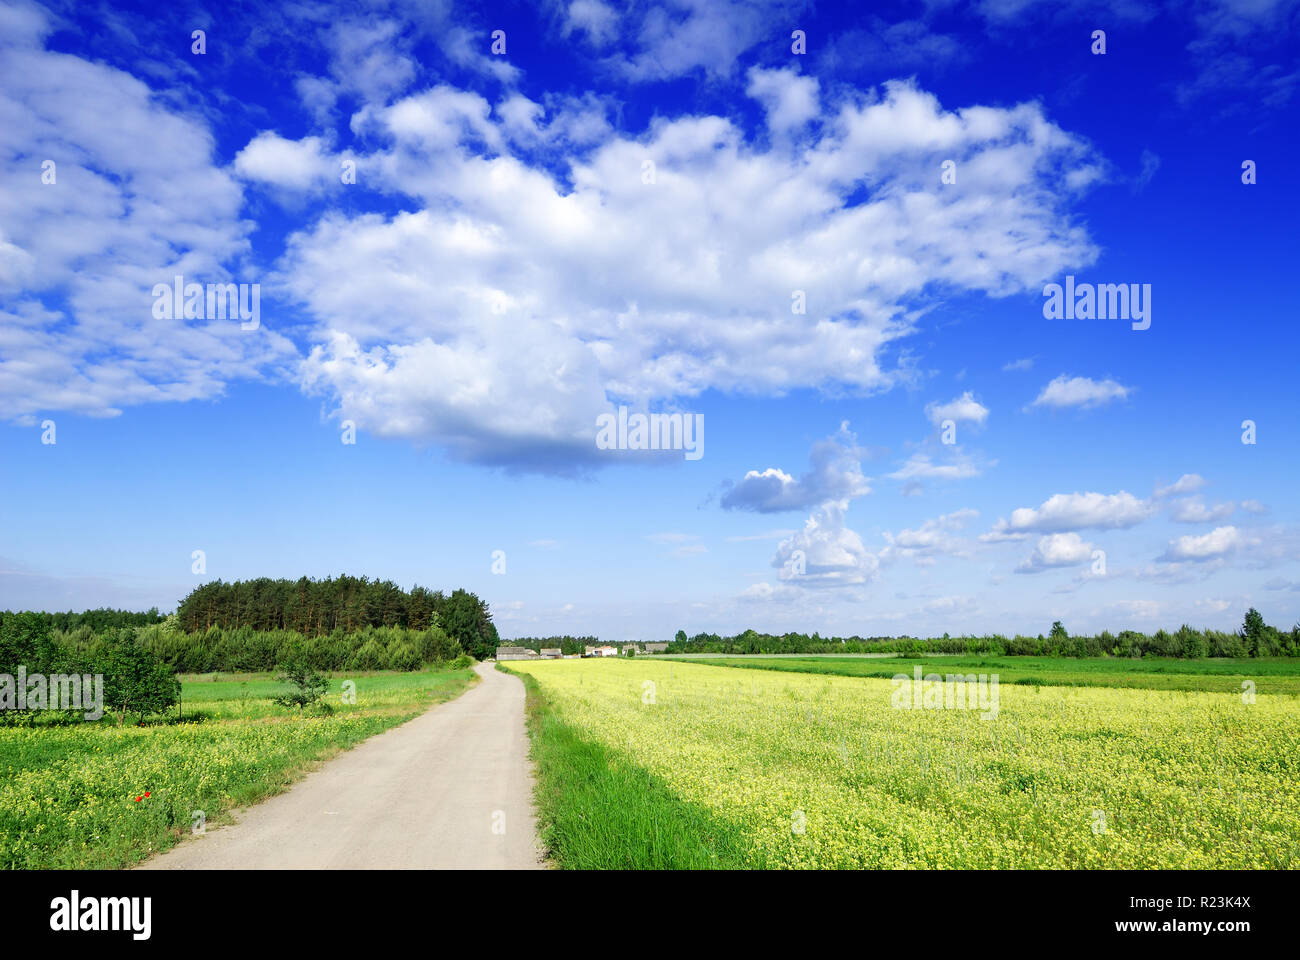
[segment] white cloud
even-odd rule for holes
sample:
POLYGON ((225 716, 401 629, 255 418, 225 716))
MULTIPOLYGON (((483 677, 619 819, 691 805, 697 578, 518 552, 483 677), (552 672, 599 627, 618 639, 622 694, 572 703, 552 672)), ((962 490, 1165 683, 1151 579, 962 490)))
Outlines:
POLYGON ((971 391, 967 391, 960 396, 943 404, 933 403, 927 404, 925 411, 928 418, 936 426, 949 419, 958 422, 965 422, 983 425, 988 416, 989 409, 974 398, 971 391))
POLYGON ((584 33, 589 43, 597 47, 606 46, 618 37, 619 15, 614 9, 599 0, 574 0, 567 6, 563 32, 566 37, 578 31, 584 33))
MULTIPOLYGON (((584 159, 573 159, 571 190, 510 153, 510 136, 482 97, 442 87, 359 115, 358 130, 392 142, 391 150, 367 158, 368 178, 416 200, 420 209, 390 217, 329 215, 293 237, 280 271, 286 289, 317 322, 302 381, 337 400, 335 414, 379 434, 442 443, 462 458, 546 470, 592 457, 596 419, 612 396, 638 400, 694 396, 703 390, 771 394, 815 386, 875 392, 909 375, 882 367, 882 350, 908 333, 928 288, 981 290, 995 297, 1034 287, 1065 265, 1090 262, 1096 252, 1081 229, 1057 215, 1066 198, 1059 171, 1089 165, 1086 148, 1048 122, 1037 105, 943 112, 934 98, 905 84, 890 84, 878 98, 825 104, 815 140, 800 151, 756 149, 730 121, 716 116, 657 121, 643 137, 611 136, 584 159), (926 159, 961 158, 969 192, 936 193, 921 174, 926 159), (791 290, 806 290, 811 305, 805 316, 790 312, 791 290), (865 202, 845 206, 862 183, 871 185, 865 202), (656 163, 655 183, 641 182, 646 159, 656 163)), ((516 129, 532 113, 510 110, 516 129)), ((934 475, 973 475, 959 465, 934 475)))
POLYGON ((845 421, 836 435, 814 445, 809 456, 813 468, 798 479, 776 467, 760 471, 750 470, 721 497, 720 505, 725 509, 740 509, 766 513, 790 510, 803 510, 829 500, 846 500, 870 494, 869 480, 862 474, 859 458, 862 453, 845 421))
POLYGON ((1027 357, 1011 361, 1003 365, 1002 370, 1005 372, 1012 372, 1027 371, 1032 369, 1036 358, 1032 357, 1027 357))
POLYGON ((749 72, 747 94, 762 103, 766 112, 768 128, 776 135, 798 130, 819 114, 818 90, 819 86, 817 78, 802 76, 791 69, 776 69, 770 70, 754 67, 749 72))
POLYGON ((1174 483, 1168 486, 1155 488, 1154 496, 1158 499, 1174 495, 1193 493, 1203 488, 1206 484, 1205 478, 1197 474, 1184 474, 1174 483))
POLYGON ((148 86, 118 69, 40 48, 49 26, 38 7, 24 7, 0 17, 0 125, 5 131, 0 146, 0 294, 0 417, 26 421, 39 413, 69 410, 93 416, 110 416, 133 404, 215 397, 230 379, 259 376, 294 350, 266 321, 257 331, 242 331, 238 321, 154 318, 152 289, 180 275, 196 283, 258 282, 258 275, 237 266, 250 250, 240 185, 213 161, 213 136, 199 121, 170 111, 148 86), (41 162, 55 161, 55 183, 41 183, 41 162))
POLYGON ((844 525, 844 514, 848 507, 848 501, 826 503, 813 511, 803 530, 779 544, 772 566, 779 569, 782 580, 800 586, 838 586, 864 583, 873 578, 879 567, 879 559, 865 548, 859 535, 844 525), (803 554, 804 573, 796 572, 796 551, 803 554))
POLYGON ((1033 402, 1032 406, 1045 406, 1057 408, 1077 407, 1090 408, 1116 400, 1126 399, 1131 390, 1112 379, 1096 381, 1086 377, 1069 377, 1061 375, 1051 381, 1033 402))
POLYGON ((258 135, 235 156, 233 169, 242 177, 276 186, 298 190, 307 190, 331 180, 338 182, 341 169, 339 161, 330 155, 319 137, 306 137, 298 141, 288 140, 271 131, 264 131, 258 135))
POLYGON ((1241 508, 1246 511, 1253 514, 1263 514, 1268 512, 1268 507, 1260 501, 1256 499, 1246 499, 1241 502, 1241 508))
POLYGON ((903 529, 893 534, 886 532, 884 536, 890 546, 885 549, 889 552, 897 552, 905 556, 929 556, 937 554, 959 554, 964 548, 964 542, 953 534, 964 528, 970 520, 979 515, 974 509, 961 509, 950 513, 924 521, 919 527, 912 529, 903 529))
POLYGON ((1038 508, 1018 508, 1012 512, 1009 519, 1000 519, 991 532, 980 538, 988 542, 1004 539, 1019 539, 1021 535, 1033 532, 1052 533, 1091 528, 1102 529, 1128 528, 1139 523, 1152 513, 1152 504, 1121 490, 1118 494, 1108 495, 1094 492, 1053 495, 1038 508))
POLYGON ((1093 544, 1085 541, 1075 532, 1043 535, 1034 551, 1017 568, 1017 573, 1030 573, 1039 572, 1046 569, 1078 565, 1089 561, 1095 548, 1093 544))
POLYGON ((805 6, 803 2, 792 4, 775 0, 677 0, 669 7, 658 5, 636 5, 624 15, 623 36, 631 39, 632 52, 611 56, 606 62, 634 81, 666 80, 701 70, 710 77, 731 76, 740 56, 762 40, 771 38, 771 24, 797 18, 805 6))
POLYGON ((1242 532, 1234 526, 1220 526, 1207 534, 1183 536, 1170 541, 1168 548, 1159 559, 1172 562, 1187 561, 1201 562, 1223 558, 1249 542, 1242 532))
POLYGON ((1173 521, 1187 523, 1196 523, 1213 522, 1227 518, 1236 510, 1235 504, 1231 502, 1219 503, 1210 508, 1198 497, 1174 500, 1170 506, 1169 515, 1173 521))
POLYGON ((801 591, 784 583, 773 584, 768 582, 760 582, 751 585, 743 590, 740 595, 742 599, 754 601, 789 601, 806 596, 801 591))

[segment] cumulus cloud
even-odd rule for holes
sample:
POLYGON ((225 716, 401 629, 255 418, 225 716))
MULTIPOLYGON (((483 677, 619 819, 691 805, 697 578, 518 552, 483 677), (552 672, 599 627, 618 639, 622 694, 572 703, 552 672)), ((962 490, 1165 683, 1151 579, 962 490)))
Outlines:
POLYGON ((1199 562, 1221 559, 1234 552, 1250 541, 1235 525, 1220 526, 1207 534, 1183 536, 1170 541, 1167 550, 1158 559, 1170 562, 1192 561, 1199 562))
POLYGON ((1111 379, 1098 381, 1085 377, 1069 377, 1061 375, 1051 381, 1040 393, 1031 405, 1058 408, 1078 407, 1087 409, 1113 401, 1126 399, 1132 390, 1111 379))
POLYGON ((844 515, 848 507, 847 500, 824 504, 813 511, 803 530, 780 543, 772 564, 779 569, 781 580, 803 587, 840 586, 865 583, 874 577, 879 567, 879 558, 866 549, 859 535, 845 526, 844 515))
POLYGON ((504 122, 482 97, 443 86, 358 115, 353 125, 392 146, 366 159, 370 178, 416 201, 417 209, 391 216, 330 214, 292 238, 279 272, 284 288, 317 323, 302 381, 337 401, 334 413, 376 433, 444 444, 462 458, 550 471, 594 443, 595 417, 608 408, 608 399, 688 398, 706 390, 775 394, 801 387, 885 390, 903 375, 882 365, 886 346, 909 333, 927 288, 980 290, 997 297, 1033 287, 1068 263, 1089 262, 1096 250, 1062 212, 1072 195, 1059 172, 1091 169, 1087 148, 1046 120, 1037 105, 944 112, 932 95, 894 82, 872 97, 823 103, 815 138, 798 151, 757 149, 727 118, 704 116, 657 121, 644 135, 613 134, 571 165, 571 186, 512 153, 504 122), (961 157, 970 192, 936 193, 921 174, 926 158, 961 157), (790 312, 791 290, 808 292, 807 315, 790 312), (654 163, 654 183, 642 182, 646 161, 654 163), (515 425, 492 422, 511 409, 515 425))
POLYGON ((1079 565, 1089 561, 1095 548, 1093 544, 1085 541, 1076 532, 1043 535, 1034 551, 1017 568, 1017 573, 1036 573, 1047 569, 1079 565))
POLYGON ((234 169, 240 176, 275 186, 298 190, 307 190, 332 180, 339 183, 340 162, 329 153, 322 138, 311 136, 295 141, 286 139, 271 131, 263 131, 237 154, 234 160, 234 169))
MULTIPOLYGON (((522 94, 509 86, 518 68, 485 63, 484 45, 434 11, 411 28, 383 17, 323 25, 329 75, 294 79, 303 107, 320 122, 355 101, 349 131, 374 152, 355 155, 367 189, 391 201, 385 213, 330 208, 291 235, 272 275, 251 278, 244 190, 307 190, 337 179, 340 153, 329 134, 292 138, 264 128, 223 169, 212 163, 212 137, 200 121, 168 111, 146 85, 117 70, 39 48, 48 26, 38 14, 8 17, 1 100, 7 123, 0 168, 12 187, 0 199, 0 292, 7 296, 0 413, 11 417, 58 409, 111 414, 127 403, 213 396, 234 378, 261 376, 292 358, 303 390, 325 397, 329 414, 372 434, 438 445, 465 461, 568 473, 605 460, 593 452, 596 416, 616 404, 681 403, 708 390, 771 396, 808 388, 867 395, 914 377, 893 351, 937 297, 974 291, 998 298, 1039 287, 1046 277, 1093 262, 1098 251, 1070 212, 1102 163, 1089 146, 1050 121, 1039 103, 949 110, 911 83, 828 91, 787 70, 758 70, 746 79, 776 130, 806 129, 797 145, 710 115, 657 116, 644 130, 616 129, 612 105, 596 95, 522 94), (303 358, 267 324, 256 337, 206 323, 154 323, 146 311, 151 285, 179 272, 206 282, 266 280, 266 294, 303 321, 303 358), (414 49, 429 36, 455 64, 506 82, 492 98, 444 83, 411 93, 421 73, 414 49), (57 190, 18 174, 15 164, 64 155, 57 190), (949 157, 961 162, 964 190, 935 192, 929 171, 949 157), (790 312, 792 290, 807 292, 807 314, 790 312)), ((591 2, 565 5, 563 22, 596 43, 617 25, 638 38, 623 66, 644 77, 677 75, 708 62, 727 73, 726 49, 745 49, 764 35, 764 19, 752 4, 688 5, 678 19, 591 2)))
POLYGON ((971 391, 967 391, 959 397, 945 403, 928 403, 925 410, 928 419, 937 426, 945 420, 952 420, 959 423, 964 422, 982 425, 988 417, 989 409, 974 398, 971 391))
POLYGON ((763 513, 805 509, 830 500, 847 500, 870 494, 869 480, 861 472, 860 458, 862 452, 845 422, 837 434, 814 445, 809 456, 812 469, 797 479, 776 467, 760 471, 752 470, 727 490, 720 502, 724 509, 748 510, 763 513))
POLYGON ((1153 495, 1158 499, 1177 495, 1193 493, 1203 488, 1206 484, 1205 478, 1197 474, 1184 474, 1173 484, 1163 487, 1157 487, 1153 495))
POLYGON ((803 76, 790 69, 766 70, 756 67, 749 70, 747 94, 762 103, 766 112, 768 126, 772 133, 779 134, 797 130, 816 117, 819 111, 818 94, 819 85, 816 78, 803 76))
POLYGON ((1114 529, 1132 527, 1145 519, 1152 513, 1152 504, 1125 491, 1110 495, 1093 492, 1054 495, 1036 508, 1018 508, 1007 518, 1000 519, 989 534, 980 538, 988 543, 1005 539, 1021 539, 1029 533, 1061 533, 1082 529, 1114 529))
POLYGON ((114 416, 128 405, 219 396, 229 379, 259 376, 294 353, 291 345, 265 322, 258 330, 242 330, 239 321, 154 317, 152 292, 156 284, 171 284, 177 275, 196 283, 257 282, 237 265, 248 252, 250 224, 240 217, 243 195, 237 180, 213 162, 213 136, 199 120, 171 111, 144 82, 110 66, 43 49, 50 26, 47 15, 35 6, 14 8, 0 20, 0 109, 5 134, 0 145, 0 289, 0 417, 27 422, 38 413, 67 410, 94 416, 114 416), (54 161, 55 183, 41 183, 42 160, 54 161))
POLYGON ((954 535, 978 515, 978 511, 967 508, 926 520, 918 528, 902 529, 895 533, 886 532, 884 536, 889 545, 881 555, 896 553, 910 557, 929 557, 940 554, 955 555, 963 553, 965 541, 954 535))

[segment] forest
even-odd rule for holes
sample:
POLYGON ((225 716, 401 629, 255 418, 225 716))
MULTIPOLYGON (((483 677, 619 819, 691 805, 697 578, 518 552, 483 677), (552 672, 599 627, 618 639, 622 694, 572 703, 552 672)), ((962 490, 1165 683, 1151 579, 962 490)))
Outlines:
POLYGON ((216 580, 197 587, 179 603, 176 616, 180 630, 190 633, 219 628, 226 631, 246 629, 259 632, 290 631, 309 638, 340 633, 350 635, 367 628, 402 628, 419 632, 438 626, 474 658, 484 660, 494 653, 499 640, 488 606, 474 594, 459 588, 448 595, 416 585, 405 591, 391 581, 342 576, 318 580, 304 577, 297 580, 262 578, 229 582, 216 580))

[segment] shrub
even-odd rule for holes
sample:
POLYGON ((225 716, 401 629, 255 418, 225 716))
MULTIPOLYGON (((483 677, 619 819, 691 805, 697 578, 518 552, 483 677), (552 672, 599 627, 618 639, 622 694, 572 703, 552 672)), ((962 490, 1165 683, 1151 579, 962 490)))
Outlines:
POLYGON ((372 637, 355 650, 348 659, 346 667, 351 670, 376 670, 385 668, 386 652, 372 637))
POLYGON ((388 669, 400 671, 411 671, 416 669, 421 665, 420 657, 415 648, 404 640, 394 640, 389 646, 386 652, 388 669))
POLYGON ((282 665, 277 681, 291 683, 294 687, 290 692, 274 697, 274 702, 282 706, 289 707, 298 706, 301 716, 306 708, 319 704, 328 686, 328 681, 307 663, 303 654, 299 653, 294 655, 282 665))

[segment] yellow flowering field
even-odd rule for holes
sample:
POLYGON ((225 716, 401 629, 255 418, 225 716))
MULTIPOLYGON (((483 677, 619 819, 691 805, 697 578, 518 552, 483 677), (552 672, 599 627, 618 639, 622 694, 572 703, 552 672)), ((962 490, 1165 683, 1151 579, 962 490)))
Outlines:
MULTIPOLYGON (((1064 686, 1000 686, 997 715, 958 709, 895 709, 893 680, 716 667, 677 661, 586 659, 511 663, 508 668, 535 677, 546 712, 580 738, 601 744, 611 759, 631 765, 692 810, 705 809, 721 831, 743 841, 748 865, 802 868, 1280 868, 1300 866, 1300 702, 1292 695, 1259 695, 1249 704, 1238 694, 1064 686)), ((562 787, 555 798, 540 797, 543 820, 563 803, 562 787)), ((635 862, 631 854, 589 858, 594 862, 635 862)), ((562 844, 551 853, 562 866, 568 853, 562 844)))

